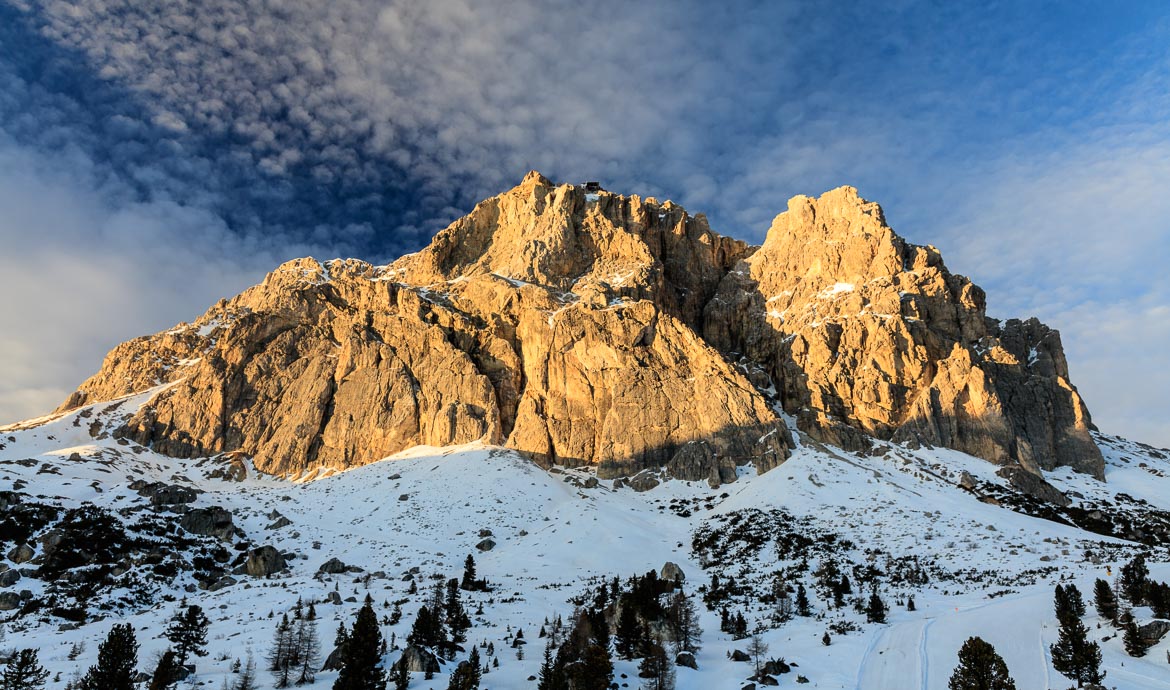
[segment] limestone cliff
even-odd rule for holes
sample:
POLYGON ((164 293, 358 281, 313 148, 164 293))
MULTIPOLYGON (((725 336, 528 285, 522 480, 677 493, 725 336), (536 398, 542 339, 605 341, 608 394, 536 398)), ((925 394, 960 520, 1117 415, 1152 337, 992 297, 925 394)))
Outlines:
POLYGON ((957 449, 1000 464, 1018 464, 1033 473, 1063 465, 1103 478, 1103 458, 1090 437, 1089 413, 1070 381, 1058 333, 1035 320, 1000 323, 985 317, 985 293, 965 277, 949 273, 936 249, 908 244, 889 228, 878 205, 861 199, 854 188, 842 187, 815 199, 798 196, 774 220, 763 245, 729 272, 706 311, 703 330, 708 341, 726 353, 734 352, 764 367, 777 383, 785 409, 798 416, 802 428, 823 439, 847 447, 868 446, 868 437, 927 443, 957 449))
POLYGON ((428 247, 381 268, 358 261, 296 260, 279 267, 259 285, 217 305, 193 323, 119 345, 61 410, 162 387, 117 433, 180 458, 236 451, 252 456, 261 470, 293 476, 367 463, 417 444, 446 445, 481 440, 517 448, 541 464, 596 464, 603 478, 663 465, 674 477, 720 483, 734 480, 735 466, 753 462, 763 471, 783 461, 791 443, 777 408, 796 414, 806 432, 848 447, 862 447, 869 436, 952 447, 1033 472, 1063 464, 1100 475, 1101 459, 1088 435, 1089 415, 1070 383, 1058 335, 1035 321, 999 324, 984 317, 983 293, 966 279, 947 273, 936 250, 908 245, 885 225, 880 209, 844 187, 815 200, 797 196, 776 220, 761 248, 712 233, 705 219, 672 204, 553 183, 533 172, 516 188, 484 202, 436 236, 428 247))

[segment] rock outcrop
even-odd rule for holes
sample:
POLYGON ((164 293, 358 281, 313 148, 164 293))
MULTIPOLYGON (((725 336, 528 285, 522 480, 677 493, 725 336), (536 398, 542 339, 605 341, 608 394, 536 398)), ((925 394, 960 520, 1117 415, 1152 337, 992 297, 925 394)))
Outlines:
POLYGON ((428 247, 382 268, 354 260, 288 262, 236 298, 220 302, 195 322, 119 345, 60 410, 150 391, 150 398, 115 434, 174 456, 250 456, 261 471, 299 477, 370 462, 418 444, 442 446, 481 440, 514 448, 543 465, 595 465, 602 480, 664 467, 665 477, 718 485, 735 480, 737 466, 751 462, 762 472, 782 462, 792 444, 778 406, 797 417, 802 428, 822 440, 857 449, 871 437, 948 446, 1035 473, 1062 464, 1100 476, 1101 458, 1089 436, 1090 417, 1069 379, 1058 335, 1035 321, 997 323, 984 317, 983 291, 945 269, 936 250, 907 244, 887 227, 878 208, 844 187, 815 200, 797 196, 777 219, 760 249, 711 232, 706 220, 671 203, 553 183, 533 172, 518 187, 484 202, 437 235, 428 247))
POLYGON ((776 384, 785 410, 797 416, 801 428, 822 440, 853 449, 868 446, 869 437, 931 444, 960 450, 999 464, 1018 465, 1033 473, 1063 465, 1103 478, 1103 458, 1089 435, 1092 427, 1087 409, 1069 379, 1059 335, 1036 320, 999 322, 986 318, 984 292, 965 277, 949 273, 936 249, 909 244, 889 228, 878 205, 861 199, 854 188, 842 187, 815 199, 798 196, 774 220, 763 245, 731 270, 706 308, 703 331, 709 343, 763 367, 776 384))

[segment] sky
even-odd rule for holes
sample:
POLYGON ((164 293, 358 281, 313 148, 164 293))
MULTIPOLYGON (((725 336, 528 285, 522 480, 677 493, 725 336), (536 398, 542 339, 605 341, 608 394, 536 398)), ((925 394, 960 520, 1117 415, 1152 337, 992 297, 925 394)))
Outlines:
POLYGON ((1170 447, 1170 149, 1170 7, 1162 2, 1027 1, 966 3, 908 0, 877 2, 530 2, 295 0, 130 3, 113 0, 0 1, 0 423, 42 414, 59 404, 116 343, 194 319, 213 303, 257 282, 281 261, 299 256, 356 257, 381 263, 423 246, 434 232, 535 168, 556 181, 600 180, 610 190, 672 200, 709 217, 714 230, 758 243, 788 198, 850 184, 884 207, 890 225, 911 241, 939 247, 949 267, 985 287, 993 317, 1038 317, 1062 332, 1072 376, 1102 430, 1170 447))

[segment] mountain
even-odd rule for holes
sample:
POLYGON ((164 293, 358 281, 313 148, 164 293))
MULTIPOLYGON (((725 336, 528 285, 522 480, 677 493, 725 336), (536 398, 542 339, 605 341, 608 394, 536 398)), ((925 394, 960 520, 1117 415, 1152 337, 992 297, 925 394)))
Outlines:
POLYGON ((1103 478, 1103 459, 1092 439, 1089 413, 1070 380, 1058 333, 1034 320, 998 322, 985 317, 983 292, 965 278, 948 272, 936 249, 909 245, 886 225, 880 208, 845 186, 815 199, 795 197, 773 223, 761 248, 711 232, 706 220, 671 203, 552 183, 533 171, 514 189, 483 202, 443 231, 424 249, 380 268, 358 261, 295 260, 280 266, 259 285, 215 306, 195 322, 118 346, 57 412, 157 389, 148 404, 122 427, 100 430, 182 459, 231 452, 249 456, 262 471, 295 477, 361 465, 416 445, 446 446, 479 440, 512 448, 543 465, 597 465, 600 477, 626 476, 659 467, 678 480, 708 479, 713 486, 734 480, 736 467, 752 462, 763 472, 784 461, 793 444, 782 417, 790 414, 812 437, 853 450, 872 447, 875 440, 943 446, 1034 474, 1064 466, 1103 478))
POLYGON ((1088 605, 1075 616, 1100 650, 1108 688, 1170 688, 1170 451, 1101 433, 1072 384, 1058 334, 1036 320, 990 320, 980 288, 947 270, 935 248, 909 245, 889 228, 880 209, 849 187, 791 200, 758 248, 720 235, 673 203, 552 182, 532 172, 519 186, 479 204, 420 251, 382 267, 355 260, 298 259, 188 324, 124 343, 51 415, 0 428, 0 663, 15 649, 37 649, 51 690, 74 690, 114 623, 132 623, 141 646, 136 667, 144 682, 170 644, 164 633, 188 604, 209 617, 205 656, 192 656, 191 687, 234 687, 249 657, 258 664, 260 690, 282 686, 270 667, 284 616, 302 631, 312 610, 321 644, 314 687, 330 687, 338 677, 334 630, 352 625, 367 596, 386 644, 375 660, 409 668, 409 688, 458 687, 474 651, 485 666, 480 688, 537 688, 546 649, 557 668, 596 671, 607 658, 613 674, 576 688, 645 687, 659 641, 678 690, 806 684, 817 688, 943 690, 965 639, 976 635, 995 646, 1020 689, 1068 687, 1050 647, 1060 639, 1053 587, 1076 585, 1088 605), (1116 588, 1135 623, 1098 613, 1092 598, 1098 580, 1116 588), (469 625, 462 639, 418 633, 432 610, 469 625), (680 611, 696 611, 684 635, 680 611))

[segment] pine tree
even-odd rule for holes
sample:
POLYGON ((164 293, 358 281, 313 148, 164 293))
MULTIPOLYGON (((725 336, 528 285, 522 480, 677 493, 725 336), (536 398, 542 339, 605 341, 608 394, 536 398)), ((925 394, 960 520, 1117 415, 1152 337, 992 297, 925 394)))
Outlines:
POLYGON ((563 677, 559 670, 554 666, 553 651, 553 645, 550 637, 550 641, 546 644, 542 664, 538 673, 538 690, 560 690, 564 685, 563 677))
POLYGON ((1094 588, 1094 593, 1095 607, 1098 615, 1112 622, 1117 620, 1118 612, 1118 601, 1110 585, 1106 580, 1098 578, 1095 583, 1094 588))
POLYGON ((471 622, 461 602, 459 593, 460 589, 458 583, 454 578, 448 581, 445 605, 446 623, 451 635, 451 644, 452 648, 456 645, 466 640, 466 632, 471 626, 471 622))
POLYGON ((907 611, 912 611, 910 612, 916 611, 916 607, 915 602, 913 595, 910 595, 907 600, 906 607, 907 611))
POLYGON ((476 574, 476 565, 473 556, 469 554, 465 561, 465 566, 462 578, 460 584, 460 588, 464 590, 471 591, 477 589, 476 574))
POLYGON ((638 652, 642 645, 642 627, 631 603, 624 603, 618 617, 615 647, 619 657, 626 660, 633 659, 638 652))
POLYGON ((1010 676, 1004 660, 996 651, 993 646, 978 637, 971 637, 962 646, 958 653, 959 662, 949 681, 948 690, 1016 690, 1016 686, 1010 676))
POLYGON ((761 661, 767 653, 769 649, 769 645, 767 645, 759 634, 753 634, 747 648, 747 652, 752 658, 755 670, 755 674, 757 677, 761 674, 762 666, 761 661))
POLYGON ((407 690, 411 679, 411 675, 403 659, 399 659, 401 660, 392 667, 390 681, 393 682, 395 690, 407 690))
POLYGON ((294 627, 285 613, 278 624, 271 649, 268 655, 269 669, 272 673, 276 688, 286 688, 291 684, 293 672, 297 665, 297 652, 294 627))
POLYGON ((294 643, 296 652, 295 656, 299 669, 294 669, 297 673, 296 685, 313 684, 320 659, 320 647, 315 616, 307 616, 298 621, 294 637, 294 643))
POLYGON ((168 690, 180 681, 180 671, 182 667, 178 660, 178 655, 173 649, 166 649, 160 658, 151 678, 149 690, 168 690))
POLYGON ((649 679, 642 687, 646 690, 673 690, 675 678, 673 665, 670 661, 661 640, 652 638, 647 641, 643 651, 643 658, 639 665, 639 677, 649 679))
POLYGON ((887 608, 884 602, 879 595, 875 584, 873 588, 865 610, 867 621, 871 623, 886 623, 886 618, 887 608))
POLYGON ((697 608, 692 600, 681 589, 671 598, 670 613, 670 621, 676 648, 676 652, 684 652, 697 653, 700 648, 699 642, 702 634, 697 608))
POLYGON ((796 614, 802 617, 807 617, 811 615, 811 609, 808 595, 803 583, 799 583, 797 588, 796 603, 796 614))
POLYGON ((831 642, 831 637, 827 631, 823 634, 821 642, 825 646, 830 646, 831 642))
POLYGON ((1101 651, 1097 644, 1088 640, 1086 628, 1078 618, 1066 614, 1062 617, 1058 615, 1060 626, 1058 641, 1050 647, 1053 666, 1058 672, 1077 682, 1079 688, 1085 683, 1100 683, 1105 675, 1100 671, 1101 651))
POLYGON ((1126 611, 1120 621, 1123 634, 1123 641, 1126 651, 1130 656, 1139 658, 1145 656, 1150 645, 1147 642, 1141 635, 1134 616, 1131 611, 1126 611))
POLYGON ((353 627, 349 633, 343 656, 344 662, 338 677, 333 686, 333 690, 385 690, 386 684, 385 672, 381 667, 380 651, 382 639, 376 615, 367 597, 367 601, 359 611, 353 627))
POLYGON ((257 690, 256 664, 250 649, 247 655, 247 659, 239 676, 231 690, 257 690))
POLYGON ((1123 596, 1135 606, 1141 605, 1144 600, 1149 572, 1145 562, 1145 555, 1139 553, 1128 563, 1122 566, 1119 578, 1119 583, 1123 596))
POLYGON ((40 666, 37 649, 22 649, 14 654, 8 661, 0 675, 0 690, 42 690, 50 673, 40 666))
POLYGON ((165 633, 165 637, 172 643, 178 666, 186 665, 190 655, 206 656, 207 632, 210 622, 200 606, 192 604, 184 611, 176 613, 165 633))
POLYGON ((97 664, 90 668, 79 684, 79 690, 134 690, 134 678, 137 661, 138 646, 132 625, 127 623, 114 625, 107 637, 99 647, 97 664))

